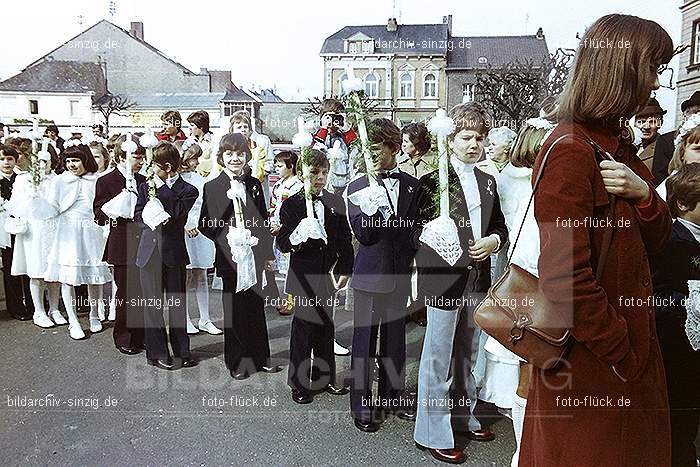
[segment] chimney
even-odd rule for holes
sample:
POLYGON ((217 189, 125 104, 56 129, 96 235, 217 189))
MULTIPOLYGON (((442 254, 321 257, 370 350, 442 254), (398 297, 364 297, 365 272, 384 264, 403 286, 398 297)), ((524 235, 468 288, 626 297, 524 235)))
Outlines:
POLYGON ((541 27, 537 30, 536 34, 536 38, 540 40, 544 39, 544 35, 542 27, 541 27))
POLYGON ((132 21, 131 23, 130 30, 130 35, 135 38, 141 41, 144 41, 144 27, 143 22, 136 22, 132 21))
POLYGON ((446 24, 447 26, 448 37, 451 37, 452 31, 452 15, 448 15, 443 17, 443 24, 446 24))
POLYGON ((231 71, 215 70, 207 70, 210 77, 210 92, 225 92, 229 90, 233 87, 231 71))
POLYGON ((205 75, 209 74, 208 69, 205 67, 200 67, 200 75, 205 75))
POLYGON ((396 32, 398 28, 398 24, 396 18, 389 18, 387 26, 387 31, 390 32, 396 32))

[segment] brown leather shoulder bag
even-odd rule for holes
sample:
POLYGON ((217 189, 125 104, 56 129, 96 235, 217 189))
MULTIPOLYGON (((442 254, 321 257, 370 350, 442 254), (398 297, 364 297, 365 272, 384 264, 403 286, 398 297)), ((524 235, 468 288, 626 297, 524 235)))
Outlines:
MULTIPOLYGON (((524 225, 527 214, 521 224, 508 260, 508 265, 505 271, 488 290, 486 298, 478 305, 474 312, 474 320, 481 329, 494 338, 505 347, 528 362, 541 369, 553 369, 562 362, 571 344, 570 320, 551 311, 539 287, 538 278, 522 268, 510 262, 524 225)), ((607 229, 604 234, 602 245, 595 270, 596 280, 600 280, 612 237, 613 229, 607 229)), ((553 148, 563 139, 573 135, 563 135, 553 142, 545 154, 537 174, 526 212, 530 209, 548 158, 553 148)), ((588 139, 588 143, 592 145, 598 158, 615 160, 592 140, 588 139)), ((615 195, 609 195, 609 215, 614 216, 615 195)))

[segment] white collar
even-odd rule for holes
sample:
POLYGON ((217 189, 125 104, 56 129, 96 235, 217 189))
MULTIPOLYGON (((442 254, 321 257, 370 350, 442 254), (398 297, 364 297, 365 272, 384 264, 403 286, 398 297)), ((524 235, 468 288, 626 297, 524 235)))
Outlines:
POLYGON ((684 219, 678 216, 677 220, 691 232, 696 241, 700 242, 700 226, 694 223, 684 219))
POLYGON ((166 179, 165 182, 168 186, 170 189, 178 179, 180 177, 179 173, 176 173, 175 175, 166 179))
POLYGON ((454 169, 458 174, 467 173, 473 173, 476 163, 467 163, 460 160, 457 157, 453 156, 449 159, 454 169))

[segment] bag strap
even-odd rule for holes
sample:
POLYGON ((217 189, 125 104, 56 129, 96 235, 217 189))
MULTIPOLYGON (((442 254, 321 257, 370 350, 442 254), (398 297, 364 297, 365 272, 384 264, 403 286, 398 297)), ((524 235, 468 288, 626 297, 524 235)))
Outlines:
MULTIPOLYGON (((554 141, 545 154, 538 170, 535 180, 532 193, 528 202, 524 217, 519 229, 510 254, 506 265, 510 265, 513 256, 524 226, 529 211, 533 201, 549 156, 554 147, 561 141, 566 138, 572 136, 567 134, 561 136, 554 141)), ((595 269, 595 274, 596 280, 600 280, 611 242, 614 228, 605 230, 601 249, 595 269)), ((587 141, 593 148, 596 155, 603 159, 614 160, 611 155, 591 139, 584 135, 587 141)), ((614 211, 616 199, 616 195, 608 194, 609 198, 609 209, 608 214, 612 215, 614 224, 614 211)))

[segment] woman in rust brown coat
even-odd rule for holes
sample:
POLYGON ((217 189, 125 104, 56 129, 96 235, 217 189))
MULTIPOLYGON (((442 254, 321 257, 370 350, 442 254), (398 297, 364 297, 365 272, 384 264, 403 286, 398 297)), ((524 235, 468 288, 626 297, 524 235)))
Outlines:
POLYGON ((535 215, 540 231, 541 255, 539 261, 540 287, 556 314, 569 318, 574 341, 563 365, 552 371, 535 370, 529 391, 519 466, 670 466, 670 426, 664 370, 655 329, 648 255, 659 249, 671 231, 671 221, 666 204, 655 193, 650 172, 636 156, 626 121, 647 101, 652 90, 659 88, 657 69, 670 61, 673 51, 672 39, 657 23, 628 15, 608 15, 597 20, 587 31, 577 52, 576 60, 559 103, 558 114, 561 122, 545 143, 534 168, 537 172, 542 156, 559 136, 570 135, 553 147, 535 198, 535 215), (609 226, 597 224, 608 212, 609 194, 617 195, 614 232, 601 279, 596 281, 594 272, 604 233, 609 226), (588 137, 614 157, 615 161, 597 161, 588 137))

